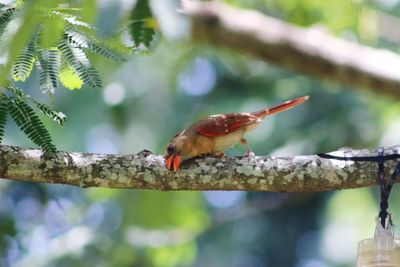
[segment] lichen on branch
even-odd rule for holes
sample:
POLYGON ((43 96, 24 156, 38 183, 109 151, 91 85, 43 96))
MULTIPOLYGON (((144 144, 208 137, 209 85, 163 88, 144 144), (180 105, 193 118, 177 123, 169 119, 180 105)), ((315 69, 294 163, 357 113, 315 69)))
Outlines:
MULTIPOLYGON (((377 184, 377 163, 370 162, 341 161, 321 158, 316 155, 298 156, 258 156, 250 158, 243 157, 199 158, 184 163, 180 171, 173 172, 166 169, 163 156, 144 151, 134 155, 119 155, 70 152, 58 152, 52 156, 43 155, 42 150, 0 145, 0 177, 4 179, 35 182, 65 184, 83 187, 128 188, 135 189, 174 190, 234 190, 257 191, 286 192, 311 192, 371 186, 377 184)), ((371 156, 376 155, 376 150, 354 150, 347 148, 336 151, 336 155, 355 156, 371 156)), ((400 146, 385 148, 386 154, 396 154, 400 146)), ((395 166, 396 161, 392 160, 385 163, 389 173, 395 166)))

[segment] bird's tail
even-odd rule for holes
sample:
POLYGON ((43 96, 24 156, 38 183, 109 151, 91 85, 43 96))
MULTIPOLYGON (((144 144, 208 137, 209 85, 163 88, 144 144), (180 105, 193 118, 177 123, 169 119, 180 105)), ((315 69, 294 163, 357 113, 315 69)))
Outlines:
POLYGON ((253 112, 251 114, 259 118, 262 118, 268 115, 272 115, 272 114, 280 112, 293 108, 293 107, 302 103, 308 100, 309 98, 309 96, 305 96, 290 100, 276 106, 269 108, 263 109, 259 111, 253 112))

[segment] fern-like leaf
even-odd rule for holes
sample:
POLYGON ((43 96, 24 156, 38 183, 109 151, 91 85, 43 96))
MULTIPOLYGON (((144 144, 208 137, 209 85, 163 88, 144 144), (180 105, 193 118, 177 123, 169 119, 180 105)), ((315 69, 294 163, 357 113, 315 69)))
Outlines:
POLYGON ((121 54, 114 50, 100 43, 95 41, 93 37, 88 38, 84 33, 76 30, 73 30, 71 26, 70 29, 67 33, 67 38, 69 43, 73 46, 84 50, 88 50, 93 53, 100 55, 115 62, 122 61, 126 60, 121 54))
POLYGON ((39 118, 35 113, 32 108, 21 99, 11 97, 8 101, 8 109, 9 113, 19 127, 25 134, 29 139, 42 148, 45 152, 50 153, 56 152, 56 149, 52 142, 52 140, 49 133, 39 118))
POLYGON ((0 39, 1 37, 5 31, 5 30, 13 15, 15 11, 15 7, 11 7, 3 6, 0 12, 0 39))
POLYGON ((130 20, 131 18, 130 31, 131 35, 134 42, 137 47, 141 44, 149 48, 152 41, 154 39, 155 33, 154 27, 152 26, 150 22, 155 21, 154 17, 152 15, 148 0, 138 0, 136 4, 131 13, 130 20))
POLYGON ((64 21, 71 25, 82 27, 88 29, 94 29, 96 28, 92 25, 82 21, 79 17, 65 12, 62 10, 55 10, 51 13, 54 15, 60 16, 64 21))
POLYGON ((89 48, 89 42, 87 37, 83 34, 76 31, 71 31, 72 27, 69 27, 70 30, 66 31, 66 37, 69 43, 75 47, 83 49, 85 48, 89 48))
POLYGON ((7 97, 3 94, 1 95, 0 96, 0 143, 1 143, 4 136, 5 124, 6 126, 8 111, 8 107, 7 103, 8 103, 7 97))
POLYGON ((59 44, 59 49, 68 64, 76 71, 78 75, 84 82, 84 83, 93 88, 102 87, 102 82, 98 73, 94 67, 91 64, 85 53, 79 48, 70 46, 68 40, 62 39, 59 44))
POLYGON ((43 50, 38 53, 39 64, 40 66, 39 75, 39 79, 40 87, 43 93, 49 92, 54 93, 54 92, 58 85, 58 75, 60 71, 61 61, 61 55, 59 50, 53 49, 48 50, 43 50))
POLYGON ((89 42, 89 49, 92 53, 100 55, 115 62, 122 61, 126 61, 126 58, 124 57, 119 53, 114 50, 103 45, 99 43, 89 42))
POLYGON ((64 113, 56 111, 47 105, 44 104, 36 101, 33 101, 34 103, 41 112, 51 118, 60 125, 64 125, 65 122, 67 117, 66 116, 64 113))
POLYGON ((30 97, 12 83, 8 83, 6 87, 4 88, 6 89, 19 99, 24 100, 25 100, 30 97))
POLYGON ((13 64, 12 69, 13 79, 16 81, 25 81, 29 76, 33 68, 35 60, 36 60, 36 50, 38 39, 39 34, 35 33, 31 40, 28 44, 25 50, 20 53, 20 54, 13 64))
POLYGON ((13 84, 9 83, 5 88, 15 96, 13 97, 24 102, 29 101, 35 105, 43 114, 49 117, 55 121, 60 125, 64 124, 67 118, 65 114, 61 112, 59 112, 44 104, 37 101, 31 97, 22 90, 17 87, 13 84))

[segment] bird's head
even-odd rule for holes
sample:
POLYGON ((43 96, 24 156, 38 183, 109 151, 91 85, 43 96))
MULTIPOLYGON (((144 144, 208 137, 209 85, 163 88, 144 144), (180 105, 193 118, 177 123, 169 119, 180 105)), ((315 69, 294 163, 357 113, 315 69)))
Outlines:
POLYGON ((174 136, 174 137, 168 144, 166 150, 165 161, 167 169, 177 171, 179 168, 182 162, 192 157, 187 154, 189 153, 185 153, 185 145, 187 137, 181 132, 174 136))

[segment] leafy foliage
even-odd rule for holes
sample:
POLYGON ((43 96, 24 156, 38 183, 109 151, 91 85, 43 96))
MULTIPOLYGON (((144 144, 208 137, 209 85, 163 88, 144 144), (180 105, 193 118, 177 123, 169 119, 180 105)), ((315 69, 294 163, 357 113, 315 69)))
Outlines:
POLYGON ((5 87, 7 93, 0 94, 0 142, 4 134, 4 128, 8 113, 24 134, 37 145, 43 148, 44 151, 48 153, 52 153, 56 151, 56 149, 52 142, 52 140, 48 131, 29 103, 33 104, 41 112, 55 121, 60 125, 65 124, 66 117, 62 112, 58 112, 46 105, 37 101, 26 94, 22 90, 10 83, 5 87))
POLYGON ((100 55, 106 58, 115 62, 122 61, 126 60, 124 59, 126 58, 122 57, 120 53, 118 53, 112 49, 109 48, 100 43, 93 42, 89 42, 89 46, 88 48, 92 53, 100 55))
POLYGON ((9 97, 8 100, 8 104, 7 106, 9 113, 21 130, 36 144, 43 148, 44 152, 52 153, 56 151, 56 149, 52 142, 51 138, 47 130, 42 122, 30 106, 21 99, 9 97))
POLYGON ((97 54, 115 62, 126 60, 121 54, 109 48, 97 41, 96 41, 94 37, 88 38, 83 32, 76 29, 71 28, 66 31, 66 37, 69 43, 74 45, 76 47, 85 51, 89 51, 95 54, 97 54))
MULTIPOLYGON (((88 53, 98 54, 113 61, 121 61, 125 59, 119 52, 95 40, 90 32, 94 30, 94 27, 80 20, 77 16, 69 14, 67 9, 62 10, 56 9, 52 9, 43 11, 41 22, 35 29, 33 36, 26 47, 20 51, 18 56, 12 65, 12 76, 15 81, 24 81, 29 77, 36 63, 39 70, 39 77, 40 87, 43 92, 47 92, 54 93, 60 79, 61 61, 63 57, 75 74, 74 78, 84 82, 88 86, 93 88, 102 87, 102 82, 98 73, 88 58, 88 53)), ((15 8, 7 5, 8 8, 0 14, 0 37, 11 18, 15 8)), ((82 83, 78 81, 72 84, 81 87, 82 83)))
POLYGON ((140 46, 141 44, 148 48, 155 37, 155 33, 156 21, 152 14, 149 4, 149 0, 138 0, 134 8, 131 13, 130 19, 131 19, 130 29, 130 33, 136 46, 140 46))
POLYGON ((25 102, 30 102, 36 106, 43 114, 49 117, 55 121, 60 125, 62 125, 65 123, 66 117, 62 112, 58 112, 53 109, 50 107, 44 104, 39 102, 11 83, 6 86, 6 88, 9 92, 13 94, 13 97, 17 98, 25 102))
POLYGON ((69 13, 67 12, 72 10, 71 8, 66 10, 65 9, 61 10, 54 10, 51 15, 55 15, 61 17, 66 23, 71 25, 76 26, 82 27, 88 29, 95 29, 94 26, 83 21, 77 16, 76 16, 69 13))
POLYGON ((15 7, 11 6, 3 6, 0 10, 0 36, 3 34, 14 13, 15 11, 15 7))
POLYGON ((64 125, 66 119, 66 115, 64 113, 56 111, 47 105, 36 101, 33 101, 37 108, 44 114, 51 118, 60 125, 64 125))
POLYGON ((100 87, 102 86, 102 82, 99 75, 96 70, 91 64, 84 51, 77 47, 70 46, 70 43, 65 39, 59 42, 59 49, 62 55, 65 59, 68 64, 75 70, 80 78, 88 85, 93 88, 100 87))
POLYGON ((38 38, 38 34, 36 33, 32 38, 25 50, 20 53, 20 54, 14 63, 12 67, 12 71, 13 79, 16 81, 25 81, 29 76, 33 68, 36 58, 36 49, 38 38))
MULTIPOLYGON (((89 60, 88 54, 98 54, 113 61, 121 61, 125 58, 114 49, 93 38, 95 27, 82 21, 78 16, 73 14, 77 9, 65 7, 58 8, 58 1, 50 2, 42 0, 31 6, 20 1, 17 5, 0 4, 0 40, 5 32, 7 26, 13 17, 15 11, 22 10, 28 5, 27 12, 19 12, 24 16, 20 31, 12 39, 10 45, 10 57, 3 73, 7 73, 11 70, 13 80, 25 82, 36 65, 40 87, 43 93, 54 93, 60 82, 70 89, 80 88, 84 84, 93 88, 102 87, 102 82, 100 76, 89 60), (24 40, 18 41, 22 36, 24 40)), ((61 112, 56 111, 49 106, 35 100, 11 83, 6 83, 5 92, 0 92, 0 142, 3 136, 8 113, 25 135, 35 143, 43 148, 47 152, 54 152, 55 148, 47 130, 34 109, 39 111, 61 125, 65 124, 66 116, 61 112)), ((5 74, 1 78, 5 80, 5 74)))
MULTIPOLYGON (((16 5, 0 4, 0 40, 1 40, 9 23, 14 16, 15 12, 21 10, 18 14, 23 16, 20 29, 10 41, 10 54, 1 79, 6 79, 6 74, 11 71, 13 80, 25 82, 30 76, 36 66, 41 92, 53 94, 60 83, 69 89, 81 88, 83 84, 93 88, 103 87, 101 77, 89 59, 89 54, 96 54, 115 62, 126 60, 119 51, 125 50, 125 46, 109 45, 102 41, 98 41, 94 36, 95 27, 82 20, 79 16, 79 9, 66 7, 58 7, 58 1, 50 2, 43 0, 38 0, 35 5, 20 0, 16 5)), ((14 85, 8 81, 5 91, 0 93, 0 142, 3 136, 8 113, 28 138, 48 152, 54 152, 55 148, 48 132, 40 119, 35 113, 35 109, 49 117, 60 125, 64 125, 66 117, 63 113, 56 111, 50 107, 32 98, 14 85)), ((152 14, 149 1, 145 0, 139 0, 131 12, 130 30, 135 48, 149 48, 156 34, 157 22, 152 14)))
POLYGON ((61 61, 61 55, 59 49, 49 49, 47 50, 43 50, 38 53, 39 71, 39 81, 42 92, 48 92, 54 93, 54 92, 58 85, 58 76, 60 71, 61 61))
POLYGON ((4 135, 4 129, 6 124, 8 112, 7 105, 7 100, 5 96, 4 95, 0 95, 0 142, 1 142, 4 135))

